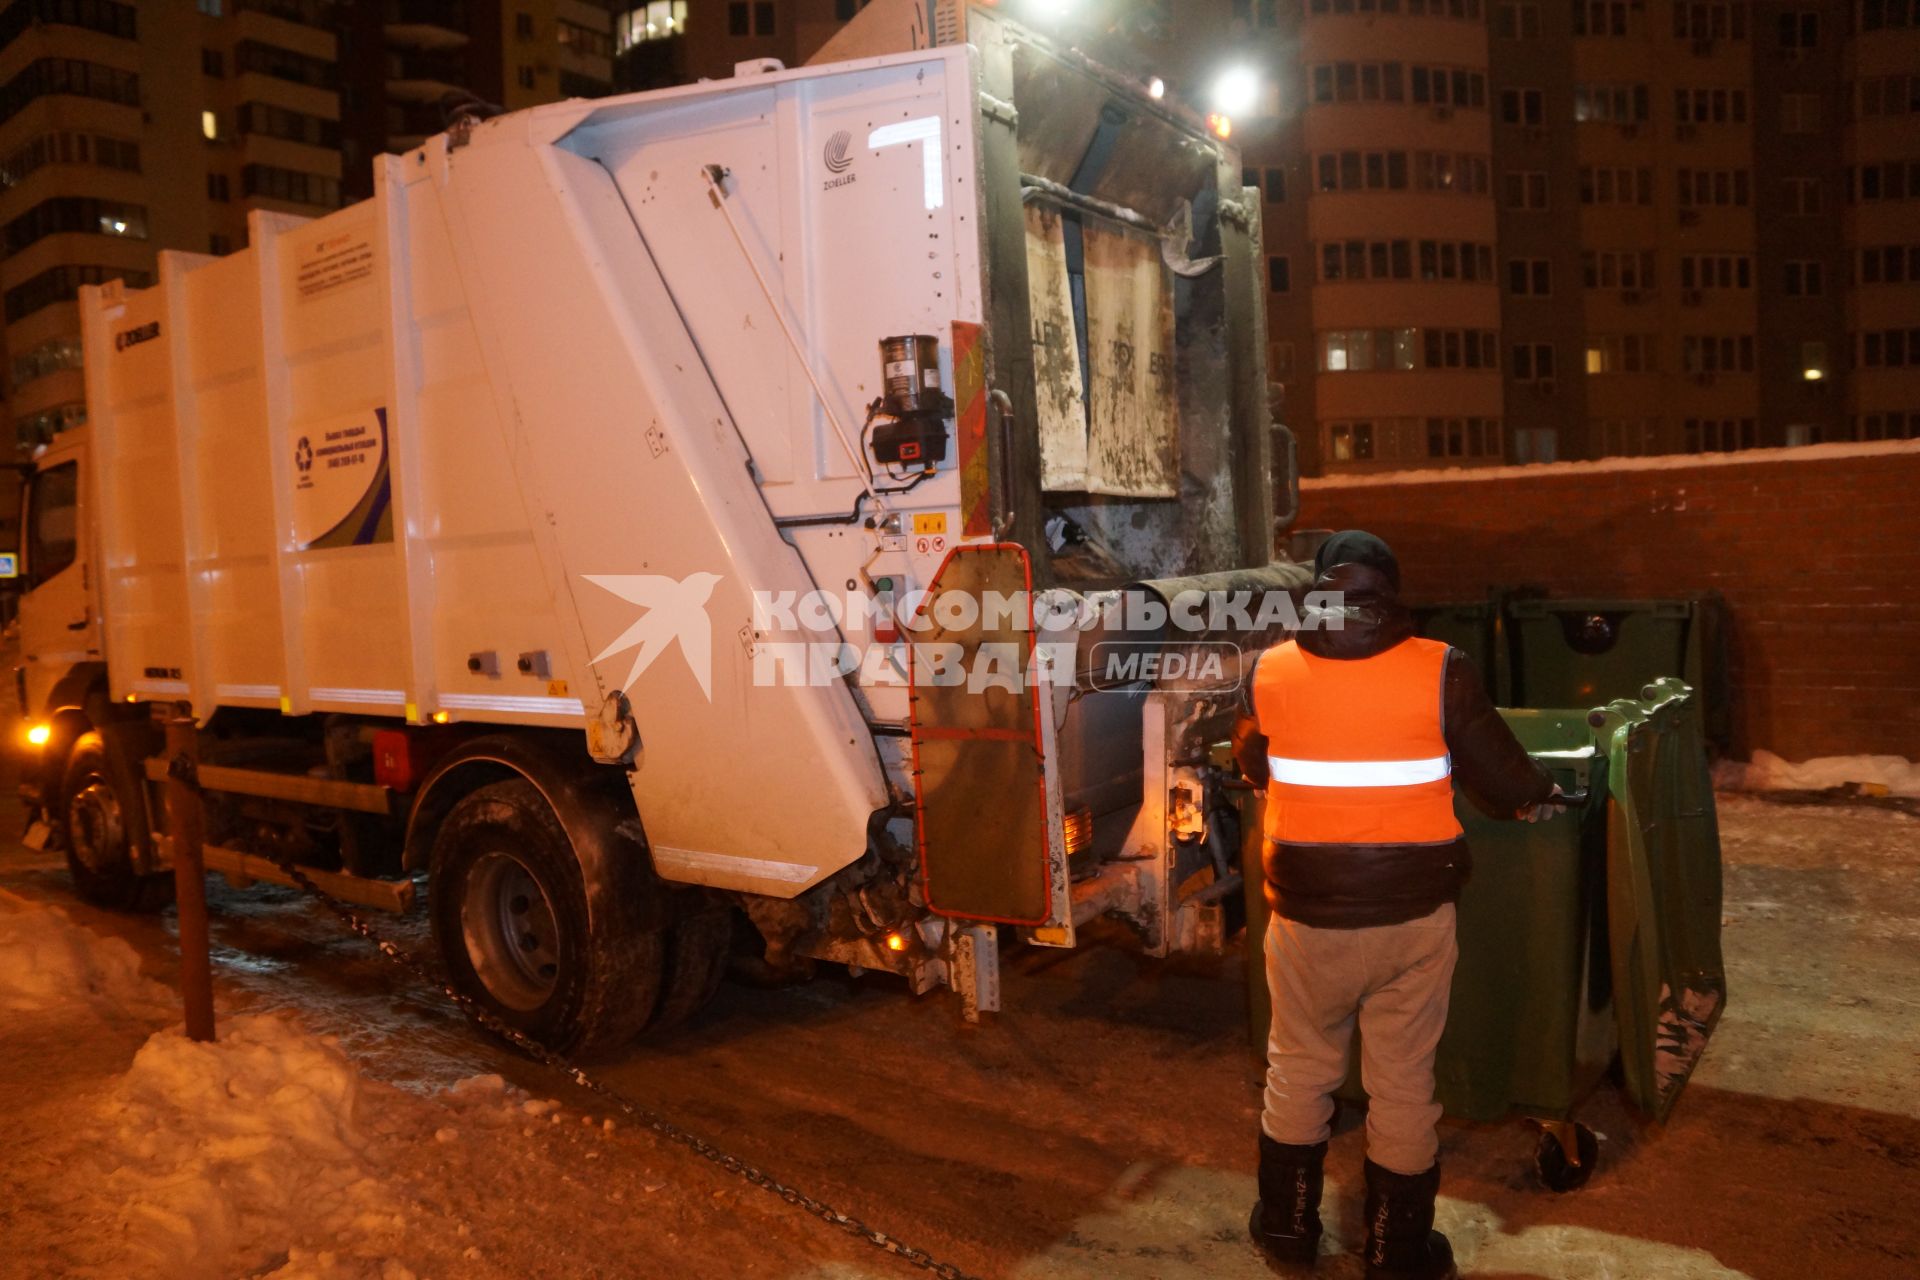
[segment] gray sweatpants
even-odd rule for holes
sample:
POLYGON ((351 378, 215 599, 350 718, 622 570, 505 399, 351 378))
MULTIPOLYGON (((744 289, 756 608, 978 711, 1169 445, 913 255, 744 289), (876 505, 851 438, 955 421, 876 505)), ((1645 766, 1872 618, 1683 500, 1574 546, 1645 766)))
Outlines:
POLYGON ((1367 1154, 1375 1163, 1395 1172, 1416 1176, 1434 1166, 1438 1148, 1436 1125, 1442 1109, 1434 1100, 1434 1057, 1447 1017, 1451 980, 1457 957, 1454 906, 1448 903, 1426 917, 1395 925, 1352 929, 1315 928, 1274 915, 1265 940, 1267 981, 1273 1006, 1263 1127, 1268 1136, 1282 1143, 1311 1145, 1328 1138, 1334 1107, 1332 1096, 1346 1077, 1356 1017, 1362 1034, 1361 1078, 1369 1098, 1367 1154))

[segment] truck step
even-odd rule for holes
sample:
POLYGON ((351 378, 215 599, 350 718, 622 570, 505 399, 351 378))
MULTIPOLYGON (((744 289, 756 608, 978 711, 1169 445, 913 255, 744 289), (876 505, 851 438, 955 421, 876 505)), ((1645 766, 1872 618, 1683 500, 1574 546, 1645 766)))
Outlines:
MULTIPOLYGON (((333 897, 350 904, 402 914, 411 910, 415 901, 415 887, 411 880, 390 881, 373 879, 344 873, 304 867, 300 870, 313 884, 333 897)), ((293 878, 268 859, 220 846, 206 845, 201 848, 205 870, 219 872, 237 889, 258 881, 299 888, 293 878)), ((169 866, 172 861, 171 840, 163 835, 156 835, 156 851, 169 866)))

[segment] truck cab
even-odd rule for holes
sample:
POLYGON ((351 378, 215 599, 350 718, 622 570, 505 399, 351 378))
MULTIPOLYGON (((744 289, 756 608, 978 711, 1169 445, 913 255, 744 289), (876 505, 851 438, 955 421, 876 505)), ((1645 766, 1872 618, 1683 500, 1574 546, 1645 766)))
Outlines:
POLYGON ((15 674, 21 725, 9 746, 16 755, 21 790, 31 816, 25 839, 32 847, 60 847, 82 895, 99 904, 122 909, 151 909, 167 902, 171 883, 157 862, 150 834, 146 789, 140 780, 142 760, 155 741, 146 709, 117 706, 109 689, 98 586, 96 526, 90 519, 93 476, 88 464, 89 435, 84 428, 64 433, 38 457, 23 483, 16 568, 18 657, 15 674))
POLYGON ((20 649, 17 677, 23 715, 31 723, 50 721, 61 710, 84 711, 88 692, 106 693, 98 601, 90 563, 91 553, 84 514, 90 504, 85 491, 89 480, 83 464, 88 443, 84 428, 66 433, 38 459, 22 487, 18 617, 20 649))

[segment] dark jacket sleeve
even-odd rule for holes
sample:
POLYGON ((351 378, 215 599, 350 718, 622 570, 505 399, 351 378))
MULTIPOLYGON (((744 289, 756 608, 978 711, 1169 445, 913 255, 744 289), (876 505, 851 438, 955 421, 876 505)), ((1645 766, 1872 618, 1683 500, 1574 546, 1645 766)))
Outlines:
POLYGON ((1256 784, 1264 786, 1269 782, 1269 769, 1266 737, 1260 733, 1257 721, 1252 715, 1242 714, 1235 722, 1232 737, 1232 754, 1243 777, 1256 784))
POLYGON ((1551 795, 1552 776, 1527 753, 1496 710, 1472 661, 1457 649, 1448 653, 1444 677, 1443 732, 1456 776, 1470 796, 1493 816, 1514 817, 1551 795))
POLYGON ((1246 662, 1236 696, 1236 719, 1232 734, 1232 753, 1243 777, 1261 786, 1266 785, 1269 779, 1267 740, 1260 730, 1252 696, 1253 676, 1258 658, 1253 662, 1246 662))

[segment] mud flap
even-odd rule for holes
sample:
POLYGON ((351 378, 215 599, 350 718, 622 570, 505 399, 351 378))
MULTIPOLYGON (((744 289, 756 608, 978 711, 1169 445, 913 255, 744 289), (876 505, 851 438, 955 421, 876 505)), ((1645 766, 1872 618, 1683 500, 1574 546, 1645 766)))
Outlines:
POLYGON ((1627 1097, 1654 1120, 1664 1120, 1700 1056, 1725 1006, 1726 986, 1720 939, 1722 892, 1719 836, 1698 700, 1682 681, 1664 678, 1645 690, 1645 701, 1619 700, 1605 708, 1597 736, 1608 757, 1609 795, 1607 893, 1616 1021, 1627 1097))
POLYGON ((1050 799, 1040 720, 1046 688, 1031 677, 1036 659, 1028 555, 1017 543, 957 546, 940 567, 911 633, 911 739, 917 811, 916 832, 925 892, 930 910, 949 917, 1025 925, 1045 924, 1052 915, 1053 879, 1050 850, 1059 843, 1057 803, 1050 799), (996 599, 1013 602, 1013 609, 981 608, 996 599))

